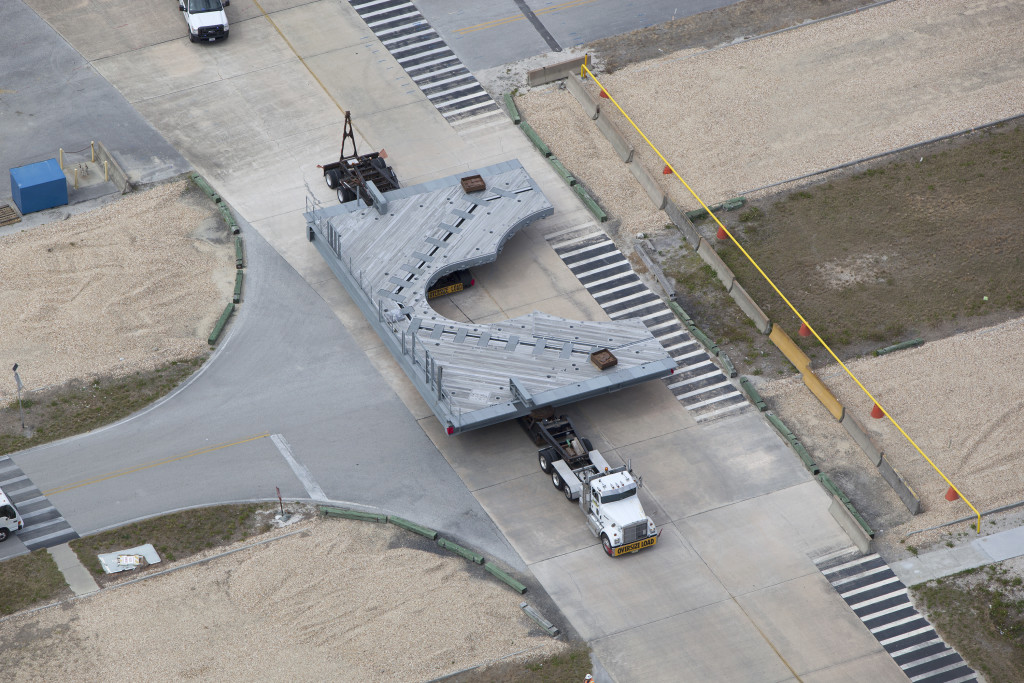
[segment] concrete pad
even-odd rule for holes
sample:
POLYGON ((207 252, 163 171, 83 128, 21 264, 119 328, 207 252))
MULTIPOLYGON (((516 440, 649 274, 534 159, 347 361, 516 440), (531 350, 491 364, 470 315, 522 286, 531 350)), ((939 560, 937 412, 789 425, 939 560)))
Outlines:
MULTIPOLYGON (((136 0, 106 0, 102 2, 81 2, 69 3, 64 0, 26 0, 28 4, 86 58, 91 61, 117 54, 129 53, 140 48, 177 39, 187 40, 188 28, 176 2, 172 0, 157 2, 141 3, 136 0)), ((228 20, 233 35, 232 13, 229 7, 228 20)))
MULTIPOLYGON (((304 59, 346 48, 360 46, 369 54, 388 54, 372 32, 348 3, 340 3, 333 0, 321 0, 272 13, 270 18, 286 36, 297 54, 304 59)), ((264 9, 271 12, 264 4, 264 9)), ((387 73, 394 73, 393 69, 387 73)))
MULTIPOLYGON (((503 534, 528 565, 585 548, 595 560, 607 559, 597 538, 593 536, 586 525, 585 518, 575 502, 569 503, 561 492, 553 488, 550 478, 533 467, 521 476, 474 492, 476 499, 493 520, 498 524, 503 534)), ((550 594, 551 590, 544 578, 538 574, 550 594)), ((526 444, 533 444, 527 438, 526 444)))
POLYGON ((633 681, 679 680, 684 681, 719 681, 733 683, 765 683, 798 680, 732 600, 723 600, 661 621, 648 623, 627 632, 593 642, 593 651, 608 670, 616 671, 616 680, 633 681))
MULTIPOLYGON (((120 90, 131 103, 166 95, 180 93, 219 81, 230 80, 239 76, 296 60, 292 53, 270 25, 265 22, 247 22, 243 27, 231 27, 231 37, 225 42, 213 45, 196 45, 187 41, 185 23, 179 18, 181 25, 180 38, 108 57, 94 62, 96 69, 120 90)), ((187 120, 205 111, 205 107, 188 109, 183 106, 177 110, 177 115, 187 120)), ((246 109, 233 111, 232 123, 239 118, 247 118, 253 111, 246 109)), ((268 98, 265 93, 254 93, 268 103, 276 102, 276 98, 268 98)))
POLYGON ((876 683, 905 683, 907 677, 893 660, 888 653, 881 651, 802 675, 801 680, 805 683, 862 683, 867 680, 876 683))
POLYGON ((781 442, 758 415, 743 415, 694 428, 682 429, 631 445, 620 447, 620 455, 633 459, 635 468, 642 469, 646 479, 658 492, 658 499, 672 519, 679 519, 812 480, 810 475, 788 447, 781 442))
MULTIPOLYGON (((822 575, 817 572, 738 597, 736 601, 748 617, 784 660, 800 675, 824 668, 846 659, 855 660, 867 655, 884 651, 875 638, 822 575), (807 610, 806 604, 814 604, 814 610, 807 610)), ((900 674, 899 667, 893 663, 893 668, 900 674)))
POLYGON ((830 498, 815 480, 689 517, 675 524, 715 574, 733 595, 741 595, 796 578, 819 572, 811 560, 850 545, 850 540, 828 512, 830 498))
POLYGON ((552 296, 546 299, 538 300, 519 307, 505 309, 503 314, 498 316, 489 316, 476 322, 493 322, 525 315, 538 311, 572 320, 589 321, 596 321, 609 320, 588 292, 581 288, 576 291, 552 296))
MULTIPOLYGON (((533 477, 546 482, 547 476, 538 467, 537 448, 515 420, 452 436, 445 434, 441 424, 435 419, 425 420, 421 425, 449 463, 472 492, 523 477, 533 477)), ((564 498, 549 485, 542 493, 545 499, 552 497, 564 498)))
MULTIPOLYGON (((531 565, 531 569, 583 638, 589 640, 660 621, 728 598, 727 591, 673 526, 664 527, 657 545, 635 554, 614 558, 609 558, 595 538, 594 546, 575 552, 569 551, 531 565), (645 586, 647 590, 616 590, 617 586, 645 586)), ((582 515, 577 511, 580 525, 584 524, 582 515)))
MULTIPOLYGON (((597 426, 601 435, 609 443, 620 449, 631 444, 642 444, 654 438, 686 429, 696 423, 662 381, 651 381, 602 396, 575 403, 575 408, 586 416, 591 423, 597 426)), ((637 458, 644 451, 639 447, 628 451, 630 457, 637 458)))
MULTIPOLYGON (((426 100, 424 95, 389 53, 379 44, 374 47, 358 44, 305 58, 306 63, 342 107, 353 112, 354 117, 365 123, 367 117, 378 111, 426 100), (354 83, 361 83, 364 87, 352 87, 354 83)), ((385 146, 387 142, 378 142, 379 146, 385 146)))

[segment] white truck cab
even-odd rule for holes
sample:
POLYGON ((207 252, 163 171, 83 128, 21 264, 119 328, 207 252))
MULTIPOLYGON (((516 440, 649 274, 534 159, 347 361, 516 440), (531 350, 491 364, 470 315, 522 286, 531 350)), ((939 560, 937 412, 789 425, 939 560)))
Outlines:
POLYGON ((230 0, 179 0, 179 9, 183 12, 189 31, 189 38, 191 42, 208 41, 212 42, 218 39, 227 39, 229 30, 228 21, 224 8, 230 4, 230 0))
POLYGON ((24 522, 19 512, 4 492, 0 489, 0 541, 6 540, 11 534, 24 528, 24 522))

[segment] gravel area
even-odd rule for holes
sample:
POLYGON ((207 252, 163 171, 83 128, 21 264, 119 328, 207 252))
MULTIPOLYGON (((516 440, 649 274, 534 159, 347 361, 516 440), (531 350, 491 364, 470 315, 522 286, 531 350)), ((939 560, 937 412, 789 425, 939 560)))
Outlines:
MULTIPOLYGON (((997 0, 901 0, 835 19, 712 51, 686 50, 597 77, 709 205, 763 185, 1021 113, 1024 100, 1024 52, 1024 5, 997 0)), ((611 213, 624 221, 626 232, 635 233, 665 222, 643 206, 644 195, 568 91, 545 85, 517 98, 522 113, 563 162, 584 180, 611 213)), ((616 121, 655 175, 663 167, 627 122, 616 113, 616 121)), ((698 204, 673 177, 656 175, 662 187, 682 209, 698 208, 698 204)))
MULTIPOLYGON (((837 19, 710 51, 686 50, 597 77, 709 205, 756 187, 1022 113, 1024 60, 1024 5, 996 0, 901 0, 837 19)), ((1021 366, 1022 324, 1019 320, 889 356, 855 361, 850 366, 902 426, 981 511, 1024 499, 1024 482, 1014 464, 1020 452, 1024 396, 1012 370, 1021 366)), ((838 367, 820 372, 843 403, 862 421, 924 502, 925 513, 912 518, 849 437, 797 380, 766 385, 764 392, 822 465, 840 481, 866 483, 879 494, 870 504, 883 522, 879 542, 900 553, 899 539, 907 533, 971 514, 967 505, 945 501, 946 484, 889 422, 870 419, 870 402, 838 367)), ((668 222, 663 213, 652 209, 644 193, 569 92, 553 84, 532 90, 516 99, 522 113, 568 168, 579 176, 615 220, 611 235, 627 251, 636 232, 657 233, 668 222)), ((616 122, 637 150, 637 157, 684 211, 698 205, 674 177, 660 175, 662 164, 624 119, 616 114, 616 122)), ((942 534, 915 534, 914 543, 924 545, 942 534)))
MULTIPOLYGON (((19 373, 27 391, 103 374, 121 375, 153 368, 168 361, 198 356, 208 349, 206 338, 232 294, 235 274, 234 251, 230 235, 213 203, 188 181, 178 181, 128 195, 106 206, 0 238, 0 273, 4 273, 5 285, 0 291, 0 309, 5 323, 0 326, 0 345, 7 368, 19 363, 19 373)), ((0 400, 15 396, 14 382, 0 382, 0 400)))
MULTIPOLYGON (((856 359, 847 365, 903 429, 978 510, 982 512, 1024 500, 1024 471, 1017 464, 1024 445, 1024 394, 1017 369, 1024 366, 1024 319, 1016 319, 996 326, 957 335, 884 356, 856 359)), ((946 501, 947 484, 887 418, 871 418, 872 403, 835 362, 815 370, 846 408, 856 418, 922 500, 923 513, 912 517, 846 432, 806 389, 799 377, 757 383, 759 392, 773 405, 827 473, 837 473, 840 481, 854 470, 869 473, 874 501, 888 524, 877 530, 879 541, 898 555, 900 542, 908 533, 972 515, 971 509, 961 501, 946 501)), ((965 531, 967 523, 944 531, 913 535, 913 545, 926 546, 950 531, 965 531)))
MULTIPOLYGON (((94 594, 56 607, 0 620, 0 641, 5 644, 4 678, 9 681, 118 679, 130 674, 152 680, 215 679, 220 681, 285 680, 392 681, 425 680, 518 653, 541 656, 557 653, 568 646, 544 634, 520 609, 521 597, 478 567, 453 555, 410 547, 418 538, 394 526, 315 518, 250 539, 239 546, 301 528, 304 533, 229 555, 197 566, 94 594)), ((175 565, 160 563, 148 571, 159 571, 175 565)))

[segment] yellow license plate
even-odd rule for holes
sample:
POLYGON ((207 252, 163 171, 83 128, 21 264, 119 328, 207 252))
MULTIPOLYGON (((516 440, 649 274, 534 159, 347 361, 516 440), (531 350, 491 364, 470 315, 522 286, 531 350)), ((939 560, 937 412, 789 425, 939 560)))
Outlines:
POLYGON ((652 536, 645 539, 640 540, 614 549, 614 555, 616 556, 633 552, 655 545, 657 541, 657 536, 652 536))
POLYGON ((458 283, 445 287, 428 291, 428 299, 446 295, 457 292, 462 291, 464 287, 462 283, 458 283))

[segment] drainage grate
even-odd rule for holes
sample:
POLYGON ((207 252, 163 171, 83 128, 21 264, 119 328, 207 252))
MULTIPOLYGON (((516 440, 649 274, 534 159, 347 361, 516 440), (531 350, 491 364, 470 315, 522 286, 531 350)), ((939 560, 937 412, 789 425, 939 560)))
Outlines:
POLYGON ((21 217, 17 210, 6 203, 4 203, 0 205, 0 226, 10 225, 21 221, 21 217))

